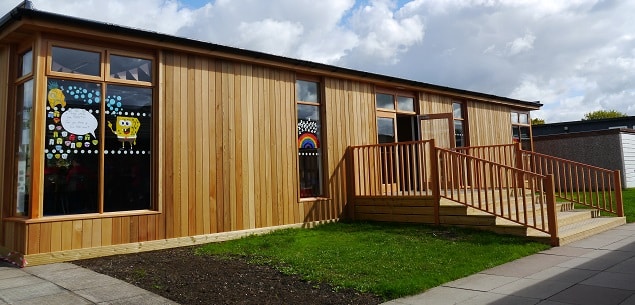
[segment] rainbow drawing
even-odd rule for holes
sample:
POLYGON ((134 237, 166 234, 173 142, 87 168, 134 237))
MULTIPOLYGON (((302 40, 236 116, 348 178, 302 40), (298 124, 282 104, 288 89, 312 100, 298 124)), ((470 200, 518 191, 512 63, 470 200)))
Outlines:
POLYGON ((312 149, 319 148, 319 141, 317 137, 314 133, 307 132, 303 132, 298 138, 298 147, 301 148, 312 149))

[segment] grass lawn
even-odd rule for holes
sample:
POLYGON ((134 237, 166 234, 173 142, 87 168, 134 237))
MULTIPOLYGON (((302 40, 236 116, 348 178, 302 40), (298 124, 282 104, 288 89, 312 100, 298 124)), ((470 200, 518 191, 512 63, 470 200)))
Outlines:
MULTIPOLYGON (((625 216, 628 223, 635 222, 635 188, 631 188, 627 189, 624 189, 622 192, 623 203, 625 216)), ((607 216, 615 216, 614 214, 610 214, 602 212, 602 215, 607 216)), ((581 208, 585 208, 585 206, 576 204, 576 209, 581 208)), ((558 198, 557 197, 557 201, 566 201, 566 200, 558 198)), ((591 198, 591 197, 587 192, 587 197, 591 198)), ((580 196, 584 196, 584 192, 582 195, 580 196)))
POLYGON ((199 250, 200 254, 242 255, 250 257, 257 263, 270 264, 289 274, 298 274, 310 281, 330 283, 337 287, 353 288, 363 292, 371 292, 389 299, 415 294, 447 282, 547 249, 547 245, 516 237, 499 235, 487 232, 456 228, 409 224, 373 223, 349 223, 341 222, 321 225, 312 229, 287 229, 260 236, 252 236, 237 240, 204 245, 199 250))
POLYGON ((626 218, 627 222, 635 222, 635 188, 628 188, 630 189, 623 190, 623 201, 624 211, 626 218))

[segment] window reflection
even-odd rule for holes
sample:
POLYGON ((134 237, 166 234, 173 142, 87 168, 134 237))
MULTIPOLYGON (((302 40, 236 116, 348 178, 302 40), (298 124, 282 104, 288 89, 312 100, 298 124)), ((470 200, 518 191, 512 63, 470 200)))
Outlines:
POLYGON ((55 72, 89 75, 94 76, 101 76, 101 54, 98 52, 94 52, 58 47, 52 47, 52 59, 51 70, 55 72))
POLYGON ((410 97, 397 96, 398 108, 398 110, 412 112, 414 112, 414 98, 410 97))
POLYGON ((19 77, 21 77, 29 74, 32 73, 33 57, 33 53, 31 49, 20 56, 19 61, 19 70, 20 72, 19 77))
POLYGON ((382 109, 395 109, 394 98, 393 100, 393 95, 380 93, 376 93, 376 107, 382 109))
POLYGON ((307 102, 319 103, 318 88, 318 84, 319 83, 299 80, 296 82, 297 98, 298 101, 307 102))
POLYGON ((17 107, 16 119, 18 123, 17 134, 18 144, 16 153, 17 155, 17 182, 16 215, 21 216, 28 215, 28 205, 30 197, 31 181, 31 177, 29 173, 31 172, 31 142, 32 115, 33 95, 33 80, 29 80, 18 86, 17 107))
POLYGON ((110 55, 110 77, 116 79, 140 81, 150 82, 152 81, 151 72, 151 60, 117 55, 110 55))

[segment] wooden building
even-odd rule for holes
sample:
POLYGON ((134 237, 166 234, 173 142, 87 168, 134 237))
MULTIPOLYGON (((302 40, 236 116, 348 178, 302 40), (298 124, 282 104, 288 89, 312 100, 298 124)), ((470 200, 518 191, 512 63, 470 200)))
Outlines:
POLYGON ((370 73, 213 44, 34 10, 25 2, 0 19, 0 127, 7 131, 0 134, 0 245, 5 250, 24 254, 31 264, 42 263, 208 242, 285 227, 297 227, 346 217, 350 186, 346 153, 350 146, 432 139, 442 148, 520 143, 531 151, 530 111, 538 109, 541 104, 370 73))

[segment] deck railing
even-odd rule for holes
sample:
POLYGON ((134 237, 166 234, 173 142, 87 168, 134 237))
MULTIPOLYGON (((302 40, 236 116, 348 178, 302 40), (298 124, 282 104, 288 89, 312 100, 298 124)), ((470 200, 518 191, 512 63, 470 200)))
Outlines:
MULTIPOLYGON (((432 196, 437 199, 443 197, 551 235, 552 243, 557 243, 556 198, 593 208, 620 216, 624 215, 619 171, 608 170, 563 159, 523 150, 516 144, 442 149, 435 146, 434 140, 358 146, 349 148, 350 193, 352 197, 432 196)), ((435 221, 439 223, 438 202, 435 211, 435 221)))
POLYGON ((555 198, 549 194, 553 194, 553 176, 547 176, 531 172, 446 149, 436 148, 439 177, 439 196, 448 199, 526 226, 551 235, 553 241, 557 236, 557 230, 555 198))
POLYGON ((453 148, 450 150, 460 153, 508 166, 516 167, 518 144, 503 144, 501 145, 479 146, 461 147, 453 148))
POLYGON ((434 145, 434 140, 422 141, 359 146, 350 147, 350 151, 352 158, 353 183, 352 188, 353 196, 417 196, 432 195, 433 185, 436 180, 432 178, 434 169, 431 168, 431 149, 434 145))
POLYGON ((621 177, 619 170, 609 170, 556 157, 528 151, 522 151, 522 169, 544 175, 551 174, 555 176, 555 196, 561 199, 609 213, 614 214, 620 217, 624 216, 622 196, 621 177))

